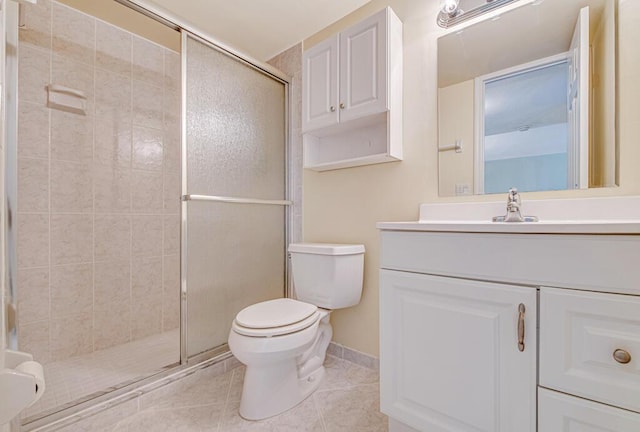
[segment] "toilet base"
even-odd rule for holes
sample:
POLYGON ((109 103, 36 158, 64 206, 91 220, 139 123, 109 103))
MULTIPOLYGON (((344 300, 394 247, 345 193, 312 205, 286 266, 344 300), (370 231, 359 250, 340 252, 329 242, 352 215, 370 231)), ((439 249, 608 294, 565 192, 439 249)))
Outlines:
POLYGON ((320 386, 325 374, 324 362, 327 349, 332 337, 332 330, 329 320, 330 311, 322 310, 320 322, 316 325, 302 331, 309 333, 305 336, 302 332, 296 334, 303 343, 297 345, 289 340, 286 346, 291 345, 288 351, 274 348, 277 341, 264 338, 248 338, 231 332, 229 340, 230 349, 246 367, 242 395, 239 412, 242 417, 248 420, 260 420, 277 415, 297 405, 309 396, 320 386), (248 343, 255 343, 252 349, 247 349, 248 343), (272 347, 272 352, 265 351, 265 346, 272 347))
POLYGON ((267 367, 262 367, 258 369, 247 367, 245 374, 243 390, 239 413, 246 420, 260 420, 280 414, 292 408, 302 402, 316 390, 322 382, 325 372, 324 366, 321 366, 307 376, 302 378, 298 377, 295 358, 290 362, 286 362, 267 367))

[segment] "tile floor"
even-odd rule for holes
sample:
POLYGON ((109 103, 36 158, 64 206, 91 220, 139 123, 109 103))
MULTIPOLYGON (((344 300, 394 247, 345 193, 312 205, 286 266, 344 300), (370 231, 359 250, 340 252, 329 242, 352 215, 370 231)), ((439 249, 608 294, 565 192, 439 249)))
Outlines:
POLYGON ((111 387, 135 380, 161 370, 164 367, 178 362, 180 353, 178 329, 85 355, 78 356, 61 361, 44 364, 46 387, 45 393, 39 401, 23 413, 23 418, 38 417, 42 414, 97 393, 104 391, 111 387))
POLYGON ((136 400, 125 403, 118 413, 112 413, 107 420, 104 413, 100 419, 65 427, 63 432, 80 432, 89 431, 112 432, 164 431, 181 432, 234 432, 249 431, 282 432, 370 432, 387 431, 387 417, 379 412, 379 377, 377 371, 328 355, 325 365, 327 372, 321 387, 310 397, 296 407, 280 415, 261 421, 247 421, 241 418, 238 413, 245 367, 240 366, 222 373, 214 366, 202 370, 182 380, 149 393, 136 400))

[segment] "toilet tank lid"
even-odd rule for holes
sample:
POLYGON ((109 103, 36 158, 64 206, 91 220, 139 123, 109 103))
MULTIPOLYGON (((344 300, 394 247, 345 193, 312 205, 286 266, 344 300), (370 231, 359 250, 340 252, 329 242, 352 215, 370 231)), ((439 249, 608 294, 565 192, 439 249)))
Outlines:
POLYGON ((321 254, 319 255, 346 255, 361 254, 365 252, 365 248, 364 245, 358 244, 341 244, 319 243, 293 243, 289 245, 288 251, 292 253, 321 254))

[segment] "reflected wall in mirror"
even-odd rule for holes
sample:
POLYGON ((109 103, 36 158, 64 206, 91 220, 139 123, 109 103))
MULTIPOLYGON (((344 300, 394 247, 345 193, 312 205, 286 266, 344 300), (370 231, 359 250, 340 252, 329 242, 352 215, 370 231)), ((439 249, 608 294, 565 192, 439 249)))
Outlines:
POLYGON ((439 195, 448 196, 506 192, 512 186, 522 191, 541 191, 616 186, 618 159, 616 147, 616 22, 617 0, 537 0, 459 30, 452 29, 438 40, 438 89, 439 195))

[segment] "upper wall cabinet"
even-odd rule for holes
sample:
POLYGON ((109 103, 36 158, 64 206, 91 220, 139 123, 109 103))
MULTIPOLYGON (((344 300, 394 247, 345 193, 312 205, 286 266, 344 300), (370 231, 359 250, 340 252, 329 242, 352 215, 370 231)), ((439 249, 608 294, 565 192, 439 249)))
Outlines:
POLYGON ((303 83, 303 130, 307 131, 337 124, 339 120, 338 101, 338 44, 339 34, 315 46, 305 53, 303 57, 304 66, 303 83))
POLYGON ((303 133, 305 160, 305 167, 319 171, 398 160, 402 160, 402 23, 389 7, 309 49, 303 56, 303 133))

